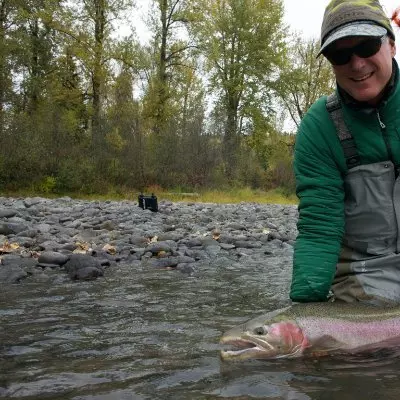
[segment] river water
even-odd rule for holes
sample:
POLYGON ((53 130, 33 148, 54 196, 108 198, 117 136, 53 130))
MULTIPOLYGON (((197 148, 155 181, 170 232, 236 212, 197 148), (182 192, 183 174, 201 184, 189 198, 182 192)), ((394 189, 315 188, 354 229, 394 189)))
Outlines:
POLYGON ((245 268, 237 264, 212 263, 199 268, 194 275, 186 275, 174 270, 152 270, 139 264, 117 267, 107 270, 104 278, 89 282, 71 282, 60 278, 63 272, 56 272, 52 283, 26 280, 20 284, 1 287, 0 296, 0 398, 99 400, 124 399, 322 399, 342 400, 353 399, 398 399, 400 391, 400 362, 390 354, 378 354, 370 358, 337 359, 328 357, 312 360, 250 361, 239 363, 222 363, 219 358, 219 337, 223 331, 254 316, 287 305, 290 276, 291 252, 285 249, 266 259, 264 267, 250 262, 245 268))

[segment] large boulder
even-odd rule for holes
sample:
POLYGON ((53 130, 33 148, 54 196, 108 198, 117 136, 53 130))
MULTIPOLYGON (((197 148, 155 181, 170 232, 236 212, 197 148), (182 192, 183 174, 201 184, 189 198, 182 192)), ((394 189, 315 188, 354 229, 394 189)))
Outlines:
POLYGON ((69 256, 69 260, 64 264, 64 268, 69 275, 72 280, 91 280, 104 275, 103 269, 100 261, 92 256, 83 254, 73 254, 69 256))

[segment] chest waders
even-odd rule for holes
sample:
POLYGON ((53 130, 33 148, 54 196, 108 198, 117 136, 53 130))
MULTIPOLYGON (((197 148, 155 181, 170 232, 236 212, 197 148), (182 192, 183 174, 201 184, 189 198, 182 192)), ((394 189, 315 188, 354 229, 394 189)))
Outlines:
MULTIPOLYGON (((348 302, 359 301, 382 305, 387 304, 400 303, 400 240, 399 236, 400 216, 400 183, 395 166, 391 160, 362 165, 360 160, 355 143, 350 132, 345 123, 340 101, 335 93, 328 97, 326 107, 335 126, 345 157, 348 170, 344 177, 345 203, 345 231, 335 277, 331 289, 336 299, 348 302)), ((384 125, 377 114, 381 128, 385 129, 384 125)))

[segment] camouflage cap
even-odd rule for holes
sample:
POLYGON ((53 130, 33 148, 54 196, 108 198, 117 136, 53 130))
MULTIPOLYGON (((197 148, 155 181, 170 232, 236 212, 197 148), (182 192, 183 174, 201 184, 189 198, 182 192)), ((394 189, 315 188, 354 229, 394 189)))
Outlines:
POLYGON ((396 39, 389 19, 383 10, 378 0, 331 0, 327 7, 326 7, 321 29, 321 46, 319 54, 321 54, 325 48, 335 41, 342 38, 352 36, 371 36, 376 37, 388 34, 392 39, 396 39))

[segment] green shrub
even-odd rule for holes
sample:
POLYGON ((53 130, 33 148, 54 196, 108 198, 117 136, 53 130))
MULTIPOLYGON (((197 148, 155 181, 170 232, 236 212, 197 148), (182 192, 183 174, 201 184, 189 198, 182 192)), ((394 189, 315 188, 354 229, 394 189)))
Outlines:
POLYGON ((42 193, 47 194, 54 193, 57 185, 57 180, 55 177, 51 176, 47 176, 39 183, 38 188, 39 192, 42 193))

